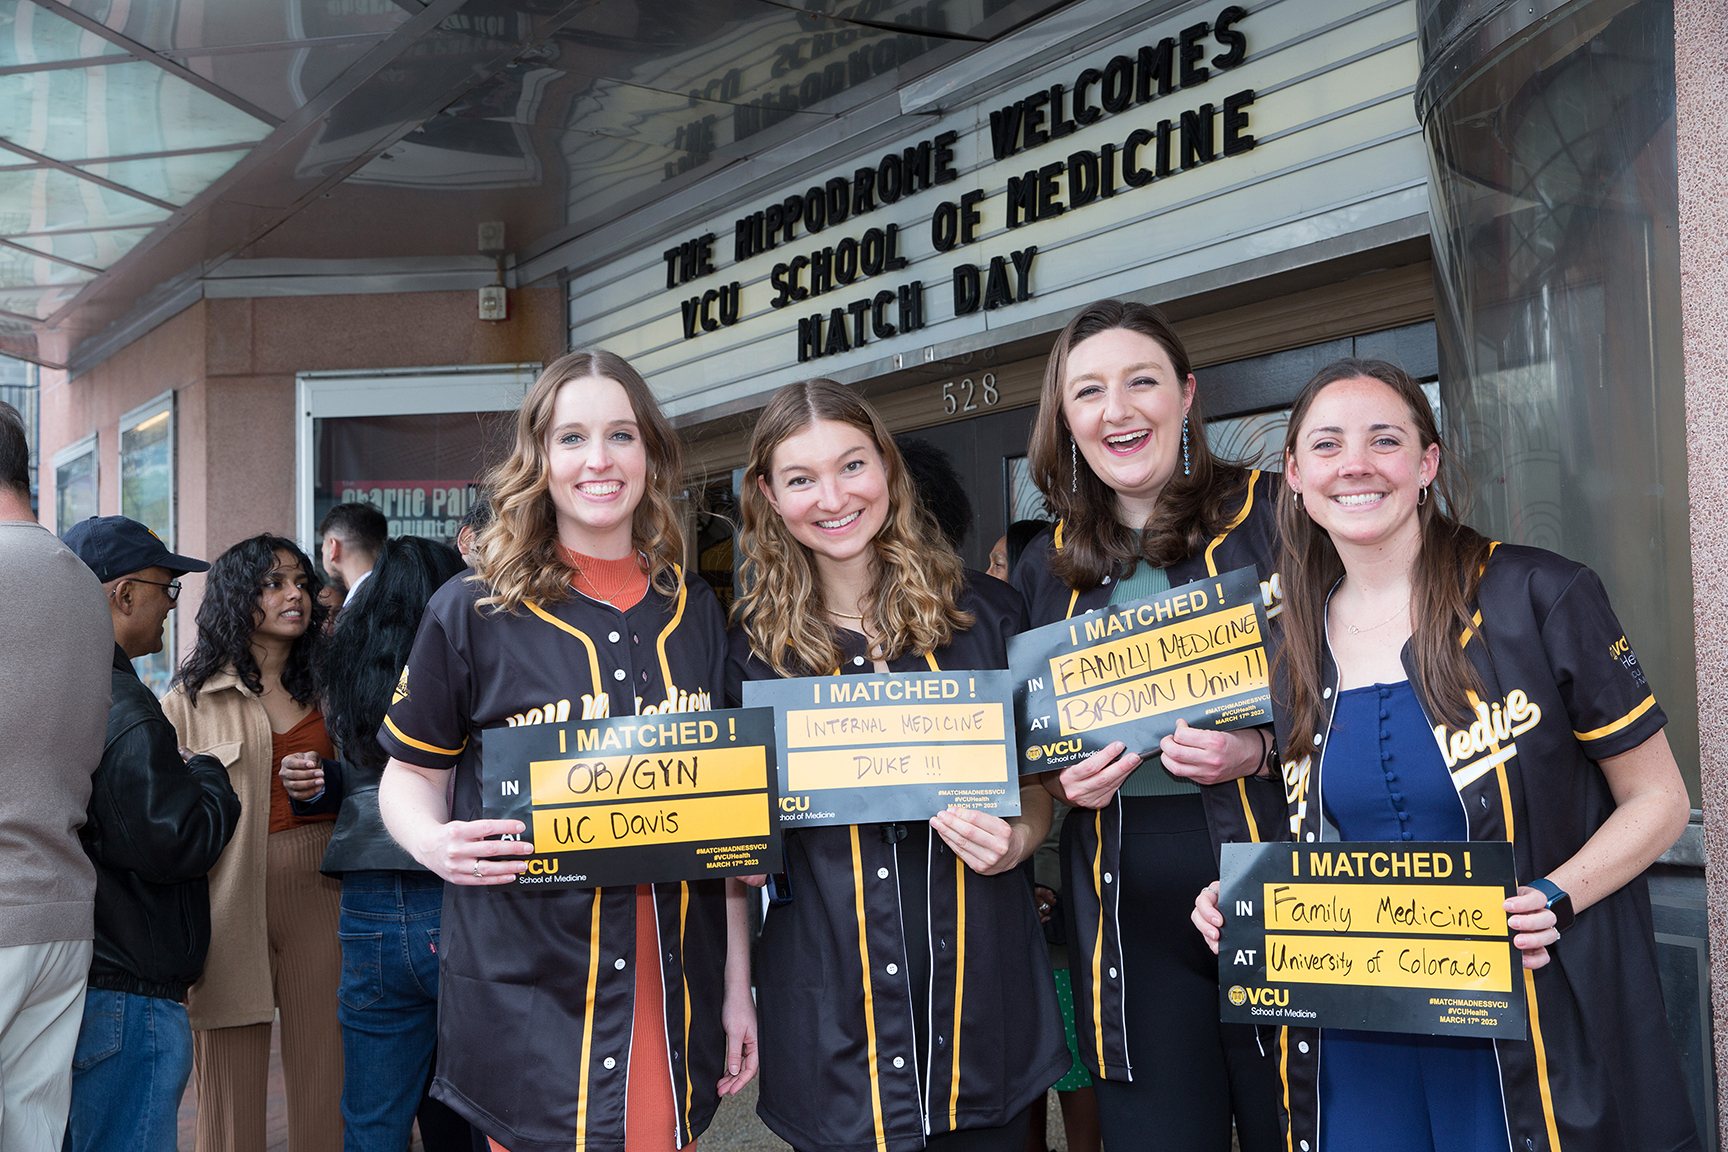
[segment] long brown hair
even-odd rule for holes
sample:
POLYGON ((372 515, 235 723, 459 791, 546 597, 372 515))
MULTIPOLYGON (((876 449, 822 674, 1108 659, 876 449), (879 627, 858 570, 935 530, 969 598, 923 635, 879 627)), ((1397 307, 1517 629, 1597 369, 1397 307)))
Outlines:
POLYGON ((518 410, 515 443, 506 460, 489 470, 482 482, 489 493, 494 518, 476 539, 474 564, 478 577, 491 591, 478 604, 516 613, 526 602, 557 603, 571 596, 572 570, 557 552, 556 509, 549 492, 547 442, 558 390, 570 382, 594 376, 619 383, 629 399, 647 455, 648 474, 645 492, 633 515, 632 537, 635 548, 647 557, 650 582, 665 595, 676 592, 678 564, 684 551, 682 526, 674 505, 681 477, 681 444, 644 379, 624 358, 602 349, 565 354, 543 370, 518 410))
MULTIPOLYGON (((1472 713, 1469 697, 1483 687, 1460 638, 1476 636, 1470 610, 1492 543, 1459 520, 1468 503, 1468 482, 1442 441, 1430 404, 1418 384, 1401 368, 1380 360, 1342 359, 1323 368, 1299 393, 1290 412, 1284 452, 1287 463, 1295 453, 1301 428, 1313 401, 1328 385, 1366 377, 1388 385, 1408 407, 1424 452, 1431 443, 1440 447, 1439 466, 1425 501, 1417 507, 1421 541, 1413 579, 1414 629, 1412 639, 1416 683, 1424 700, 1440 720, 1468 720, 1472 713)), ((1292 733, 1292 746, 1283 750, 1285 760, 1298 760, 1315 752, 1313 735, 1321 728, 1322 659, 1327 598, 1345 570, 1330 536, 1314 522, 1285 485, 1279 496, 1278 519, 1282 544, 1281 570, 1286 603, 1280 661, 1286 699, 1281 701, 1292 733)))
POLYGON ((1248 471, 1239 464, 1215 457, 1209 449, 1198 387, 1188 411, 1189 473, 1174 475, 1159 496, 1155 514, 1142 533, 1119 522, 1116 496, 1077 452, 1063 410, 1063 386, 1069 354, 1083 341, 1106 331, 1125 328, 1154 340, 1167 354, 1183 387, 1191 374, 1191 362, 1184 345, 1160 310, 1147 305, 1107 299, 1090 305, 1073 318, 1059 334, 1046 365, 1039 409, 1028 449, 1032 477, 1051 510, 1062 519, 1062 548, 1052 557, 1051 571, 1071 588, 1090 589, 1125 564, 1129 575, 1140 560, 1164 568, 1191 556, 1224 530, 1240 503, 1226 498, 1244 488, 1248 471))
POLYGON ((920 502, 899 451, 876 411, 854 392, 830 379, 814 379, 784 386, 772 397, 756 424, 742 483, 741 582, 745 588, 733 609, 756 654, 782 676, 821 675, 836 667, 841 656, 836 629, 828 623, 822 586, 808 548, 796 540, 762 490, 762 481, 771 481, 772 456, 779 445, 823 419, 848 424, 869 435, 883 461, 888 479, 889 514, 873 540, 875 579, 860 608, 877 626, 876 653, 885 661, 941 649, 975 620, 956 603, 964 577, 964 566, 920 502))

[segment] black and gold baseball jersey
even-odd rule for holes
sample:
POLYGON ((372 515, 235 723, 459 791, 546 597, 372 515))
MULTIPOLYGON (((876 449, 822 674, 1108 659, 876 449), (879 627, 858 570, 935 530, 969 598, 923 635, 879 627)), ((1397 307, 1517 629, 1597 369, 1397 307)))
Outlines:
MULTIPOLYGON (((1124 1005, 1127 967, 1122 958, 1120 920, 1134 911, 1119 906, 1118 887, 1110 878, 1120 871, 1124 808, 1118 796, 1105 809, 1082 814, 1064 848, 1068 858, 1064 874, 1073 877, 1064 900, 1073 919, 1068 943, 1080 1053, 1094 1077, 1133 1081, 1132 1062, 1124 1005)), ((1276 524, 1277 475, 1252 469, 1236 510, 1223 532, 1200 551, 1166 569, 1171 587, 1244 567, 1255 567, 1259 574, 1273 645, 1281 628, 1282 599, 1276 524)), ((1215 854, 1222 843, 1282 839, 1284 796, 1276 781, 1250 777, 1200 789, 1215 854)), ((1032 625, 1040 626, 1105 607, 1120 569, 1093 588, 1073 589, 1051 572, 1050 556, 1062 548, 1062 524, 1031 541, 1014 573, 1014 581, 1030 608, 1032 625)))
MULTIPOLYGON (((1439 723, 1417 680, 1408 643, 1402 660, 1435 733, 1468 822, 1469 839, 1512 842, 1519 883, 1542 877, 1575 855, 1616 809, 1614 799, 1598 761, 1632 750, 1661 731, 1666 722, 1595 572, 1553 553, 1525 546, 1497 545, 1484 570, 1473 611, 1474 627, 1459 638, 1484 686, 1470 723, 1439 723)), ((1494 1040, 1512 1146, 1534 1152, 1662 1152, 1701 1148, 1663 1004, 1647 882, 1641 876, 1579 914, 1542 969, 1523 971, 1530 1035, 1494 1040)), ((1324 1052, 1317 1030, 1282 1028, 1276 1045, 1287 1145, 1320 1147, 1319 1071, 1324 1052)), ((1283 833, 1305 842, 1339 838, 1324 815, 1321 764, 1330 736, 1339 672, 1324 650, 1322 676, 1325 713, 1317 755, 1282 765, 1289 821, 1283 833)))
MULTIPOLYGON (((682 1147, 705 1129, 714 1114, 726 1045, 721 1019, 726 938, 724 880, 654 885, 659 950, 654 957, 637 957, 634 888, 446 887, 441 934, 438 1066, 432 1093, 513 1152, 623 1152, 637 961, 652 961, 661 966, 667 1048, 634 1057, 669 1061, 677 1108, 676 1146, 682 1147)), ((566 602, 506 614, 476 608, 485 586, 461 578, 444 585, 429 605, 378 738, 391 756, 428 769, 455 769, 451 817, 466 820, 482 817, 480 769, 486 730, 508 726, 620 715, 699 711, 713 708, 724 684, 724 618, 713 592, 699 578, 681 576, 675 597, 653 591, 627 612, 574 593, 566 602)))
MULTIPOLYGON (((1017 871, 985 877, 970 870, 926 823, 807 828, 785 833, 791 903, 770 909, 763 929, 757 981, 761 1043, 760 1114, 771 1129, 798 1148, 840 1152, 908 1152, 947 1132, 1004 1125, 1044 1092, 1070 1067, 1045 941, 1026 879, 1017 871)), ((1012 588, 983 574, 969 572, 959 604, 976 623, 939 652, 889 662, 896 672, 1006 668, 1008 638, 1026 627, 1024 605, 1012 588)), ((743 681, 776 678, 772 668, 753 654, 741 628, 729 634, 728 700, 740 702, 743 681)), ((844 657, 836 674, 871 673, 862 635, 844 631, 844 657)))

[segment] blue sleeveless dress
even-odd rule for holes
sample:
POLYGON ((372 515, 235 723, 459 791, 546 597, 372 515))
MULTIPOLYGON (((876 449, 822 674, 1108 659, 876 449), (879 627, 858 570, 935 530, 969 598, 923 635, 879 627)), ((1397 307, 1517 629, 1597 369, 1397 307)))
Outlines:
MULTIPOLYGON (((1320 1152, 1508 1152, 1510 1145, 1497 1061, 1491 1040, 1325 1028, 1321 1038, 1319 1089, 1320 1152)), ((1347 690, 1339 693, 1333 727, 1323 762, 1322 796, 1326 814, 1346 841, 1440 841, 1468 839, 1468 822, 1431 730, 1409 681, 1347 690)))

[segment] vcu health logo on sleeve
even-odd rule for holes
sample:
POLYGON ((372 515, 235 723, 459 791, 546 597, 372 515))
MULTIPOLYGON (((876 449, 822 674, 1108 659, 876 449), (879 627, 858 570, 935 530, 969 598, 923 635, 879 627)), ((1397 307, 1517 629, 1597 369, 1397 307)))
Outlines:
POLYGON ((392 697, 392 706, 397 704, 407 699, 409 695, 408 686, 409 670, 404 666, 392 697))

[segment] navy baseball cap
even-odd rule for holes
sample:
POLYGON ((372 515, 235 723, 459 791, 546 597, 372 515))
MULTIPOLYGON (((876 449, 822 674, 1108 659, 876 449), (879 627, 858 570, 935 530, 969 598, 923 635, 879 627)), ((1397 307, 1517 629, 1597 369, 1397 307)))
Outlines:
POLYGON ((65 534, 62 541, 105 583, 150 567, 161 567, 176 575, 210 570, 207 562, 171 553, 156 534, 140 522, 121 516, 93 517, 74 524, 65 534))

